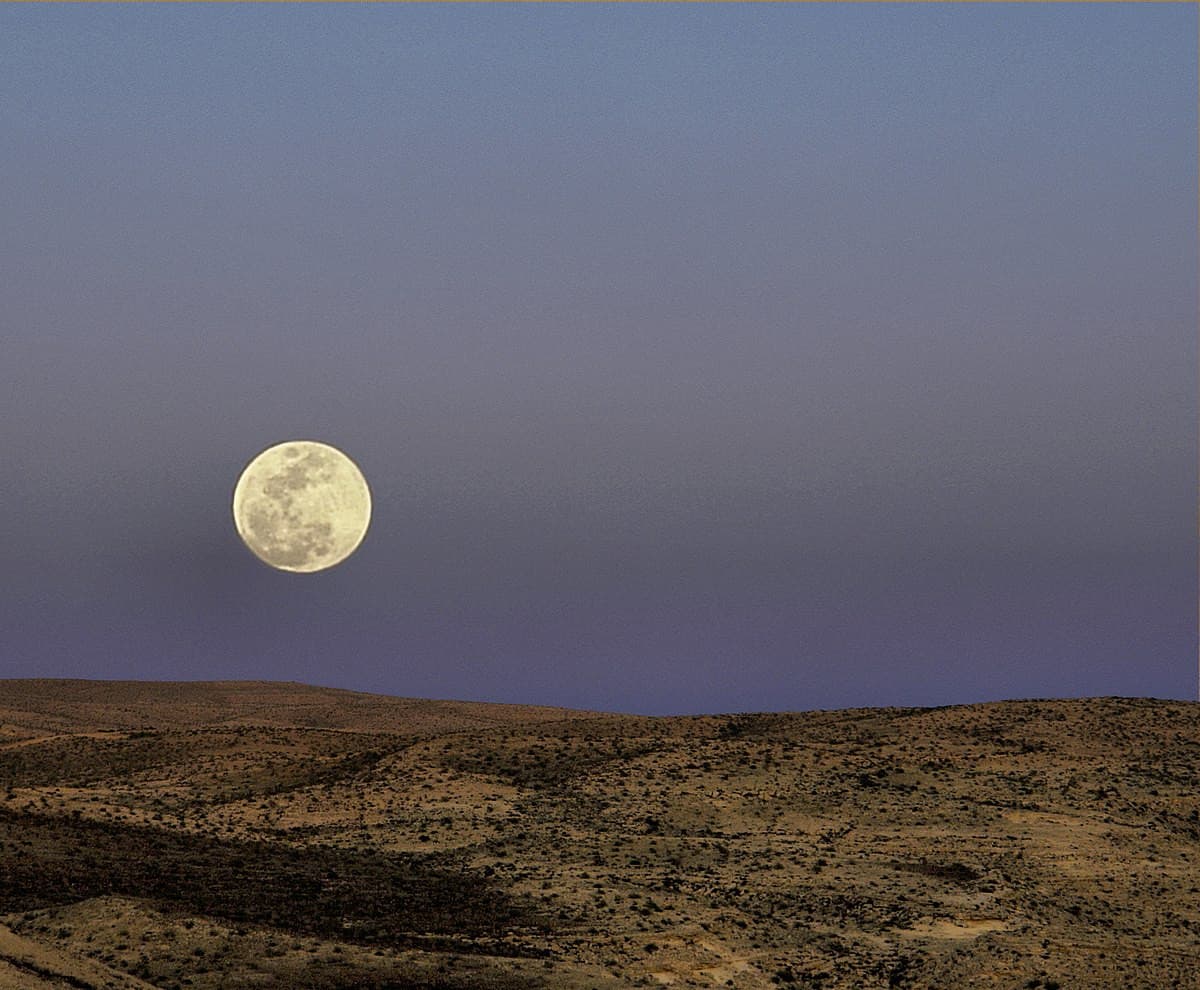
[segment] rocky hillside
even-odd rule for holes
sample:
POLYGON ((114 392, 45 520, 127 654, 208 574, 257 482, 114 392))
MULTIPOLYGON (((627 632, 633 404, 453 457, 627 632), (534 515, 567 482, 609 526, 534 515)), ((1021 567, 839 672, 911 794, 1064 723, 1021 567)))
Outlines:
POLYGON ((294 684, 25 681, 0 681, 0 987, 612 988, 637 986, 1027 988, 1200 987, 1200 704, 1125 698, 1004 702, 933 709, 883 709, 653 718, 530 707, 388 698, 294 684))

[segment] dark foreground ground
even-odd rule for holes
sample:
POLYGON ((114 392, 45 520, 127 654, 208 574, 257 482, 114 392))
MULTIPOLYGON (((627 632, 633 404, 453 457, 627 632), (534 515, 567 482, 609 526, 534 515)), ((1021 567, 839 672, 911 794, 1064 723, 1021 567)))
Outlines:
POLYGON ((1200 988, 1200 704, 1128 698, 1005 702, 944 708, 647 718, 540 708, 394 699, 294 684, 0 681, 0 988, 440 988, 795 987, 1200 988))

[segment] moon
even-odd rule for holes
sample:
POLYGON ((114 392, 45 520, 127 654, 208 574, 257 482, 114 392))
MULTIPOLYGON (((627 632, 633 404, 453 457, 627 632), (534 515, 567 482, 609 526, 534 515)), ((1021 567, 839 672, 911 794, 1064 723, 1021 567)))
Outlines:
POLYGON ((370 522, 371 498, 365 478, 355 463, 339 449, 315 440, 284 441, 261 452, 246 466, 236 484, 233 496, 233 517, 238 534, 252 553, 269 566, 289 572, 310 573, 333 567, 347 558, 361 544, 370 522))

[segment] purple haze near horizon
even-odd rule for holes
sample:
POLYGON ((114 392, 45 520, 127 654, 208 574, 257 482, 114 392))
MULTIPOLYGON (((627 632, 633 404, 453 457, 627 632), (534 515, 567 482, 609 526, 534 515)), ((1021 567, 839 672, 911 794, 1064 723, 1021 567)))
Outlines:
POLYGON ((802 5, 690 6, 7 6, 0 13, 0 440, 3 444, 6 581, 0 623, 0 677, 295 680, 392 694, 660 713, 946 704, 1006 698, 1114 695, 1196 696, 1197 12, 1194 5, 802 5), (238 541, 229 512, 239 470, 262 448, 293 437, 333 442, 358 461, 374 490, 374 524, 359 552, 331 572, 300 577, 266 569, 238 541))

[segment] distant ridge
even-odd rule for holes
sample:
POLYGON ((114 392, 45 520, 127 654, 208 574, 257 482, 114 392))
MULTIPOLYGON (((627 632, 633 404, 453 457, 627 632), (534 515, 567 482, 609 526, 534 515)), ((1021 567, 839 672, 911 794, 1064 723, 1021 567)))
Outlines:
POLYGON ((606 717, 601 713, 546 706, 395 697, 293 682, 251 681, 154 681, 37 678, 33 679, 0 679, 0 725, 44 732, 129 731, 167 723, 176 728, 242 725, 288 726, 337 730, 443 732, 496 726, 606 717))
POLYGON ((166 724, 176 728, 248 725, 358 731, 437 733, 586 719, 604 719, 628 721, 709 719, 730 717, 760 721, 803 714, 823 721, 860 720, 868 716, 891 717, 959 711, 975 712, 1021 706, 1085 705, 1101 703, 1194 705, 1200 708, 1200 702, 1123 696, 1063 699, 1029 698, 934 706, 886 706, 796 711, 698 713, 689 715, 647 716, 549 706, 393 696, 303 683, 255 680, 164 681, 121 679, 40 678, 0 679, 0 736, 16 727, 43 732, 126 731, 166 724))

